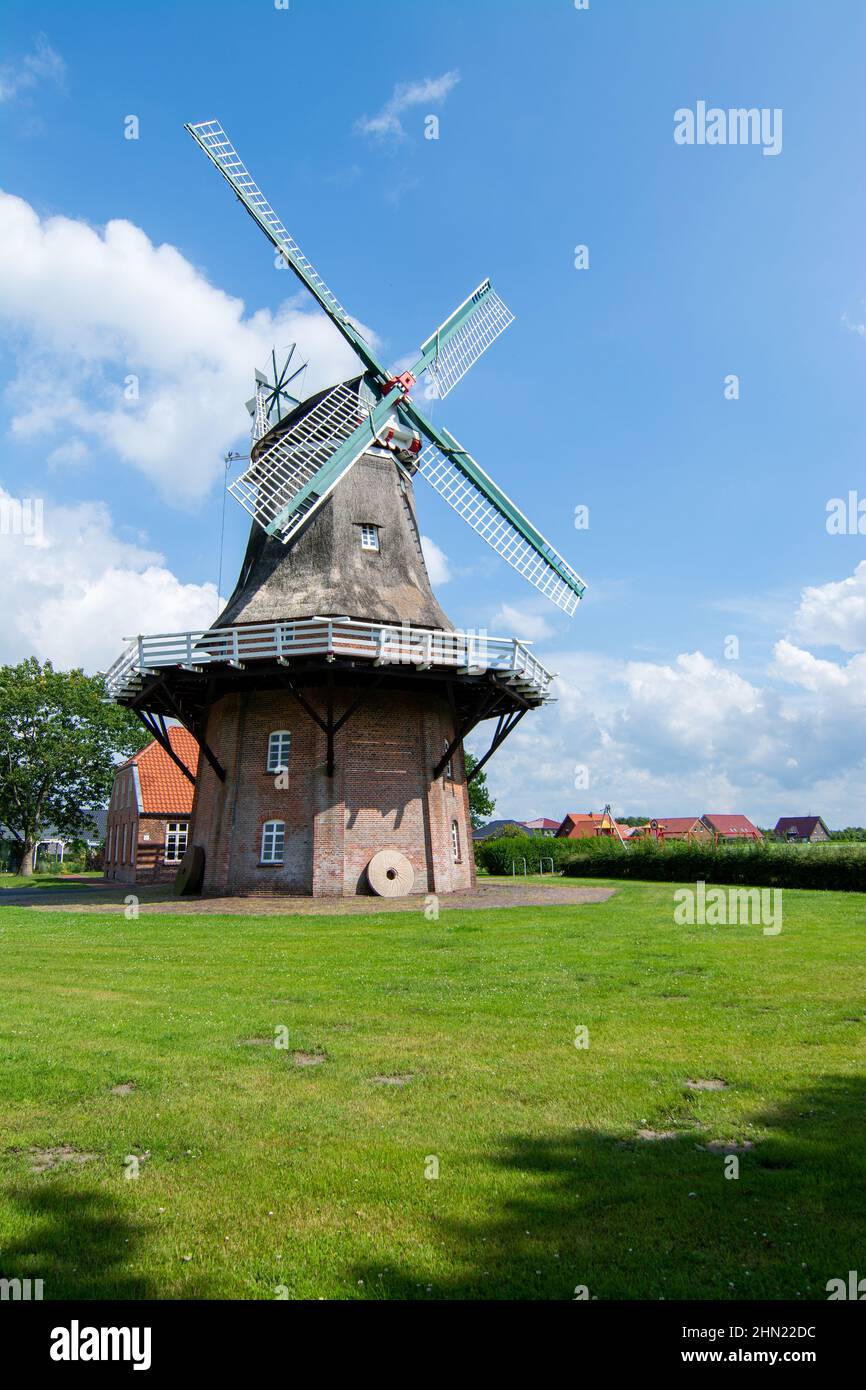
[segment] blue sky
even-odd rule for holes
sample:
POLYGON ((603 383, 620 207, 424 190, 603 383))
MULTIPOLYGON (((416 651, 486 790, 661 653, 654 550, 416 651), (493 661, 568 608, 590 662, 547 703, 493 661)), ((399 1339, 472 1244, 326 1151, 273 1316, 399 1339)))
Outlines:
MULTIPOLYGON (((741 809, 762 822, 814 809, 835 823, 865 822, 863 733, 866 677, 866 538, 827 534, 827 501, 865 487, 866 272, 862 167, 866 117, 861 83, 866 17, 861 4, 594 0, 581 12, 568 0, 447 0, 385 12, 342 0, 117 6, 6 3, 0 41, 0 187, 4 193, 0 264, 1 485, 11 497, 45 498, 45 541, 0 536, 11 597, 0 657, 49 656, 66 665, 104 666, 127 634, 200 625, 215 614, 224 450, 244 447, 252 370, 268 347, 297 338, 314 386, 349 368, 339 347, 182 127, 217 115, 289 228, 347 308, 374 331, 386 359, 400 361, 489 273, 517 321, 435 412, 588 580, 587 598, 571 621, 537 597, 419 482, 422 529, 446 558, 438 595, 455 625, 534 638, 538 655, 561 674, 558 705, 529 718, 490 766, 498 813, 556 815, 611 803, 622 813, 683 814, 741 809), (698 103, 782 110, 782 149, 675 144, 674 112, 698 103), (394 106, 397 85, 428 83, 441 95, 394 106), (139 377, 140 399, 131 410, 121 394, 128 374, 139 377), (424 116, 440 118, 439 140, 424 140, 424 116), (363 122, 396 110, 383 136, 363 122), (589 530, 573 529, 576 505, 589 506, 589 530), (574 269, 575 245, 589 246, 589 269, 574 269), (727 375, 739 376, 739 400, 724 399, 727 375), (139 139, 123 138, 128 115, 139 118, 139 139)), ((229 498, 222 589, 231 588, 246 532, 245 516, 229 498)))

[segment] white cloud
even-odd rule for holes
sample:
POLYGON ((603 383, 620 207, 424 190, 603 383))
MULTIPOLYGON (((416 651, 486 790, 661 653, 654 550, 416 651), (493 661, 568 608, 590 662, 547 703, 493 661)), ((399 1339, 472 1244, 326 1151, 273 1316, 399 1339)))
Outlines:
POLYGON ((778 642, 774 649, 774 672, 792 684, 827 698, 836 698, 839 704, 848 703, 855 705, 866 705, 866 653, 856 654, 844 667, 832 661, 817 658, 811 653, 784 639, 778 642))
MULTIPOLYGON (((155 246, 141 230, 127 221, 110 221, 102 232, 66 216, 43 219, 22 199, 0 192, 0 323, 13 332, 19 349, 20 373, 10 388, 14 435, 24 442, 45 436, 56 448, 65 446, 64 432, 91 438, 126 464, 143 472, 175 504, 188 507, 223 473, 222 454, 246 435, 244 402, 252 393, 252 368, 264 364, 272 346, 295 341, 310 366, 304 383, 308 393, 359 371, 358 360, 322 311, 305 312, 287 300, 274 315, 265 309, 247 315, 242 302, 217 289, 172 246, 155 246), (32 404, 32 380, 35 372, 58 383, 50 400, 32 404)), ((294 277, 275 270, 275 292, 287 293, 294 277)))
POLYGON ((858 564, 853 574, 844 580, 804 589, 794 620, 794 631, 805 643, 813 645, 833 645, 849 652, 866 650, 866 559, 858 564))
POLYGON ((491 619, 491 635, 515 636, 526 641, 537 641, 551 636, 554 629, 544 616, 524 608, 503 603, 491 619))
MULTIPOLYGON (((507 752, 492 759, 488 771, 499 814, 524 817, 530 810, 556 818, 570 810, 598 809, 609 801, 619 814, 700 814, 706 811, 743 811, 762 824, 774 824, 779 815, 819 812, 833 825, 865 823, 866 758, 860 734, 866 713, 866 639, 856 607, 847 601, 864 584, 863 564, 849 580, 804 592, 798 609, 815 642, 860 645, 845 663, 823 659, 787 637, 777 640, 766 672, 748 679, 730 662, 716 662, 699 651, 680 654, 668 662, 618 660, 583 652, 539 650, 539 658, 560 676, 553 687, 556 703, 529 715, 509 739, 507 752), (834 602, 846 616, 834 622, 834 602), (589 788, 582 786, 583 769, 589 773, 589 788)), ((483 734, 474 735, 473 748, 483 748, 483 734)))
POLYGON ((61 468, 79 465, 87 461, 90 456, 90 451, 81 439, 72 439, 54 448, 49 454, 47 461, 52 468, 61 468))
POLYGON ((0 103, 12 101, 41 82, 46 80, 61 83, 65 72, 65 65, 61 56, 52 48, 44 34, 39 34, 36 38, 33 51, 17 60, 4 62, 0 67, 0 103))
MULTIPOLYGON (((46 501, 42 536, 33 527, 30 538, 23 534, 0 533, 0 565, 3 575, 4 618, 0 630, 0 662, 16 662, 31 654, 62 667, 80 666, 89 671, 106 668, 121 652, 127 639, 142 625, 147 631, 166 632, 207 627, 218 613, 216 586, 212 584, 184 584, 170 571, 159 553, 122 541, 115 532, 105 504, 82 502, 73 506, 55 506, 46 501)), ((0 487, 0 502, 8 502, 10 494, 0 487)))
POLYGON ((460 80, 459 72, 455 70, 444 73, 440 77, 396 84, 391 97, 377 114, 371 117, 365 116, 356 121, 355 130, 359 133, 381 139, 388 137, 403 141, 406 137, 400 117, 406 110, 419 105, 431 106, 443 102, 460 80))
POLYGON ((439 546, 430 538, 422 535, 420 539, 423 556, 427 568, 432 586, 448 583, 452 576, 449 559, 439 546))

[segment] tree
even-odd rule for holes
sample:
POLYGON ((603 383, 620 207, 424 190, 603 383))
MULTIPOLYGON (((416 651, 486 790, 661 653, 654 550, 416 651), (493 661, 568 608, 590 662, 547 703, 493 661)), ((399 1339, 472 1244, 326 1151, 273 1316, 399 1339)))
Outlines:
MULTIPOLYGON (((487 784, 486 774, 482 769, 468 785, 471 824, 473 829, 478 829, 489 820, 495 806, 495 800, 491 797, 487 784)), ((471 753, 465 750, 464 759, 467 778, 469 777, 477 764, 477 758, 471 753)))
POLYGON ((33 849, 44 827, 70 837, 83 832, 110 793, 117 758, 130 756, 149 740, 132 713, 108 701, 102 675, 87 676, 81 670, 55 671, 50 661, 42 665, 32 656, 16 666, 0 666, 0 821, 13 836, 21 874, 32 874, 33 849))

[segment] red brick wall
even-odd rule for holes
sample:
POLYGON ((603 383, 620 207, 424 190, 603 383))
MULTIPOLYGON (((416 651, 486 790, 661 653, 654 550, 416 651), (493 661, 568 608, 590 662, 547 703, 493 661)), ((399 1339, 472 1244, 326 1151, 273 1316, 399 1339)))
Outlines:
POLYGON ((139 816, 135 806, 129 807, 121 797, 121 805, 115 805, 113 796, 107 821, 104 878, 114 881, 129 883, 172 883, 179 864, 165 861, 166 828, 168 823, 190 821, 189 816, 181 815, 158 817, 139 816), (126 859, 122 862, 124 824, 127 828, 126 859), (133 842, 136 846, 135 863, 130 863, 133 842), (112 832, 115 827, 117 831, 116 839, 112 832))
POLYGON ((170 817, 155 817, 141 816, 139 823, 139 833, 136 860, 136 873, 135 882, 140 883, 164 883, 173 881, 179 866, 178 862, 166 862, 166 832, 168 824, 190 822, 190 816, 175 815, 170 817))
POLYGON ((134 880, 134 866, 128 862, 131 853, 130 846, 135 839, 138 815, 132 767, 120 768, 115 775, 107 818, 104 869, 104 878, 128 883, 134 880), (126 827, 126 854, 123 856, 123 832, 126 827))
MULTIPOLYGON (((335 738, 335 772, 332 779, 326 775, 326 736, 287 691, 224 696, 211 710, 206 738, 228 774, 223 785, 204 758, 200 759, 190 841, 205 849, 205 890, 218 893, 273 892, 345 896, 366 891, 365 867, 378 849, 395 848, 405 854, 415 868, 415 893, 444 893, 474 885, 474 866, 462 753, 454 754, 454 782, 443 777, 431 783, 431 771, 454 732, 448 704, 435 694, 379 692, 352 716, 335 738), (293 735, 287 788, 276 788, 274 774, 266 772, 268 734, 275 729, 289 729, 293 735), (285 863, 279 867, 259 864, 263 823, 272 819, 285 822, 285 863), (462 862, 452 862, 451 820, 457 820, 462 862)), ((333 704, 337 716, 355 699, 358 691, 336 690, 333 704)), ((305 690, 305 698, 324 716, 325 692, 305 690)))

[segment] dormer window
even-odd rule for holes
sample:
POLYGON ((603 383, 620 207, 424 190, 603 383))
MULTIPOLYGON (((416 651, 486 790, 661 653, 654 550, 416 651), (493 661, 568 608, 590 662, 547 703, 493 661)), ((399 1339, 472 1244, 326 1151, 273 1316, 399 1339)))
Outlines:
POLYGON ((378 526, 367 524, 360 525, 361 550, 376 552, 380 551, 379 530, 378 526))

